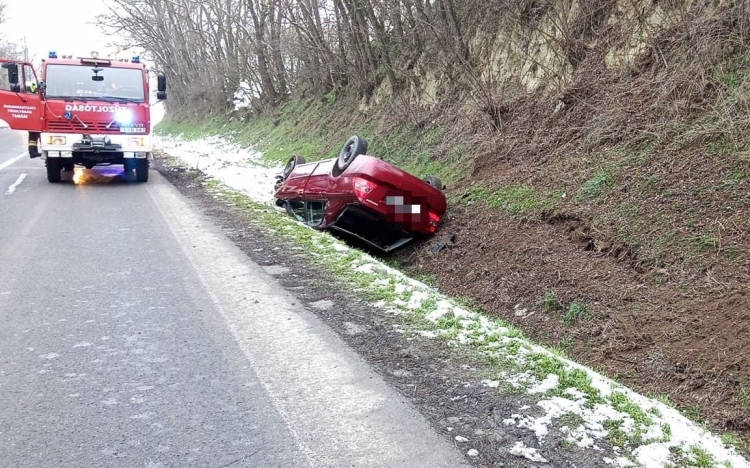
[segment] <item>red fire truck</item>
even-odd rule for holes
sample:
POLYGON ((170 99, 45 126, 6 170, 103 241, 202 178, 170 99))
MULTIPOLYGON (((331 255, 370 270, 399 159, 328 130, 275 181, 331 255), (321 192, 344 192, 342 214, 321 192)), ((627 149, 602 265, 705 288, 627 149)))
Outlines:
MULTIPOLYGON (((46 164, 48 182, 60 182, 62 170, 73 170, 76 164, 89 168, 100 165, 123 165, 127 176, 134 171, 136 179, 142 183, 148 180, 149 160, 152 148, 148 69, 137 56, 130 59, 99 58, 95 52, 88 58, 59 57, 53 52, 43 61, 39 81, 32 64, 0 58, 0 118, 6 121, 12 129, 29 131, 33 137, 39 137, 39 151, 46 164)), ((166 78, 160 73, 157 78, 157 100, 166 100, 166 78)))

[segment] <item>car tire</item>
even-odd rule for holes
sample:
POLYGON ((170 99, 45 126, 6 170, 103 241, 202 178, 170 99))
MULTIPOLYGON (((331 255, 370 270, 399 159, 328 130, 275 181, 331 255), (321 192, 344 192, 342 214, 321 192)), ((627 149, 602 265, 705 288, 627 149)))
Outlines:
POLYGON ((305 158, 299 155, 293 155, 289 160, 285 166, 282 172, 282 180, 286 180, 293 171, 297 165, 305 164, 306 162, 305 158))
POLYGON ((148 159, 136 159, 135 164, 135 168, 136 180, 139 182, 147 182, 149 177, 149 163, 148 159))
POLYGON ((354 135, 347 140, 340 152, 335 164, 334 176, 337 176, 344 172, 359 154, 366 154, 368 145, 366 140, 360 136, 354 135))
POLYGON ((56 183, 61 181, 61 162, 57 159, 51 158, 47 158, 46 161, 47 178, 49 183, 56 183))
POLYGON ((444 189, 444 185, 442 183, 440 179, 434 176, 430 175, 431 176, 426 176, 423 180, 424 182, 433 187, 439 190, 443 190, 444 189))

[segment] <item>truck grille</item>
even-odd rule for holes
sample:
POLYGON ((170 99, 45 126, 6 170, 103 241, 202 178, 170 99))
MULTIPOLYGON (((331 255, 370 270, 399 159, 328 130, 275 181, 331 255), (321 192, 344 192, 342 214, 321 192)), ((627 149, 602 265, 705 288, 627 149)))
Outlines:
POLYGON ((95 133, 99 134, 104 133, 120 133, 120 125, 115 122, 107 129, 108 122, 93 122, 73 120, 58 121, 48 121, 48 127, 51 132, 63 132, 86 133, 95 133))

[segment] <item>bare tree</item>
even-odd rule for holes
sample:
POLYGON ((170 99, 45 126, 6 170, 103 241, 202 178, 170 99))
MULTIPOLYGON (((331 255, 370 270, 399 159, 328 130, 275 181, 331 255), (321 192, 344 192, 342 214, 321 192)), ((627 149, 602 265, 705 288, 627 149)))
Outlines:
MULTIPOLYGON (((496 63, 488 64, 497 37, 511 38, 513 51, 546 77, 562 70, 575 72, 585 60, 596 60, 601 29, 606 28, 615 0, 347 0, 113 0, 110 13, 100 19, 115 32, 127 35, 129 44, 144 47, 173 84, 170 103, 171 108, 193 115, 231 111, 233 95, 240 85, 251 96, 255 111, 274 107, 294 93, 318 96, 345 91, 369 99, 378 88, 386 85, 394 95, 418 82, 427 73, 437 82, 440 99, 472 100, 496 129, 502 125, 509 89, 521 89, 522 77, 515 76, 516 83, 498 73, 496 63), (534 49, 552 51, 555 57, 538 60, 534 49)), ((724 23, 716 22, 715 27, 723 27, 737 44, 747 44, 748 16, 746 2, 727 2, 724 23)), ((704 21, 709 16, 699 13, 700 1, 689 7, 683 2, 675 2, 682 5, 683 26, 704 21)), ((654 6, 647 0, 632 0, 636 12, 654 6)), ((564 88, 567 73, 557 73, 562 78, 548 83, 550 87, 564 88)), ((652 34, 657 44, 659 35, 680 33, 665 26, 652 34)))
MULTIPOLYGON (((0 36, 0 58, 18 59, 22 58, 22 52, 20 49, 19 45, 8 41, 6 37, 0 36)), ((5 12, 6 4, 2 1, 0 1, 0 25, 4 24, 6 20, 5 16, 5 12)))

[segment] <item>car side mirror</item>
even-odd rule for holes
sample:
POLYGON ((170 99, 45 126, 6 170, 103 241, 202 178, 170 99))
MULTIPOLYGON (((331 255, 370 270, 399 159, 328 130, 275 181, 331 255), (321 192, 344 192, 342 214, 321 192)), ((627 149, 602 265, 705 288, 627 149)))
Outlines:
POLYGON ((166 82, 166 77, 165 75, 160 73, 157 77, 157 91, 161 93, 164 93, 164 99, 166 99, 166 91, 167 87, 166 82))
POLYGON ((158 91, 156 96, 158 100, 166 100, 167 98, 167 93, 163 91, 158 91))

